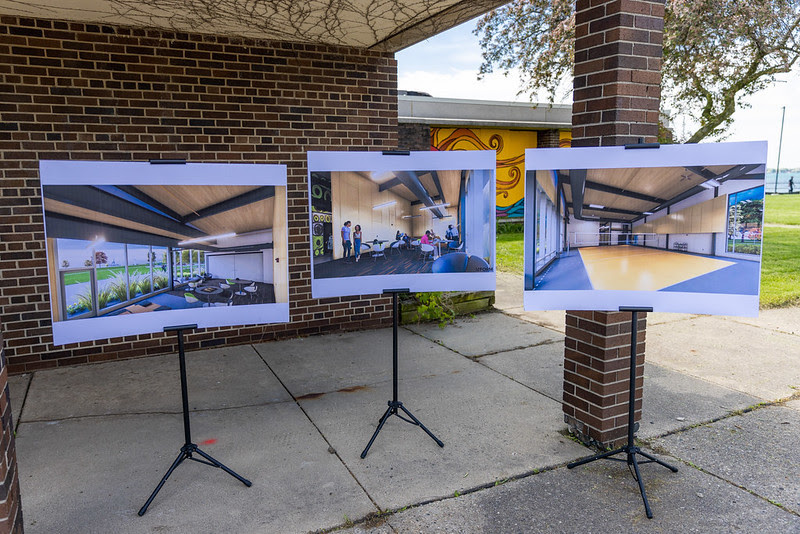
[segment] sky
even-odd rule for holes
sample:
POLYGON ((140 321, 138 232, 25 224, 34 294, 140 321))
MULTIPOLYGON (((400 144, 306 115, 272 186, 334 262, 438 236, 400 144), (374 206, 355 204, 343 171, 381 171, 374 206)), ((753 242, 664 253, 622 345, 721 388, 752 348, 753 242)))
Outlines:
MULTIPOLYGON (((526 102, 531 100, 527 95, 517 96, 520 85, 518 75, 511 74, 507 77, 497 73, 489 75, 479 82, 477 76, 481 62, 481 51, 478 37, 471 33, 477 21, 473 20, 401 51, 396 54, 398 65, 398 89, 424 91, 435 97, 526 102)), ((782 76, 783 83, 777 83, 749 98, 750 108, 736 110, 734 122, 726 141, 747 141, 768 140, 768 153, 767 168, 776 168, 781 130, 782 107, 786 106, 779 168, 800 168, 800 102, 792 98, 800 94, 800 75, 795 73, 782 76)), ((678 116, 671 126, 679 137, 693 133, 694 120, 689 116, 678 116)), ((555 103, 571 104, 571 94, 555 103)), ((546 94, 539 101, 546 102, 546 94)))

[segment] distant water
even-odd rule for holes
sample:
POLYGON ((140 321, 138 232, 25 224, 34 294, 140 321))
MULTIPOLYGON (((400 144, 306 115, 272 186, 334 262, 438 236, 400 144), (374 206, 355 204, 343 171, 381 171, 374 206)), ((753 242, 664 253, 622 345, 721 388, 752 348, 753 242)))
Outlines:
POLYGON ((778 173, 777 180, 777 188, 776 185, 776 179, 775 168, 771 169, 768 169, 765 174, 765 193, 784 193, 788 192, 788 182, 791 176, 794 176, 794 192, 800 191, 800 171, 794 170, 790 171, 782 170, 778 173))

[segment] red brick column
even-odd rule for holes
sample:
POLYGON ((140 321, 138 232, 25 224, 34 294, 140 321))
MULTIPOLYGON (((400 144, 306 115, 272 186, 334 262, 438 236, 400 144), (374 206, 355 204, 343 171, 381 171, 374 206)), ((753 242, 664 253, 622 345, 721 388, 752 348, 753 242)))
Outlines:
MULTIPOLYGON (((658 134, 664 6, 663 0, 577 0, 572 146, 608 146, 636 143, 640 137, 646 142, 655 142, 658 134)), ((626 437, 630 346, 630 313, 587 311, 568 311, 566 316, 565 371, 563 406, 566 421, 572 431, 584 442, 604 446, 615 446, 626 437)), ((646 313, 639 316, 637 342, 637 421, 641 415, 641 394, 645 344, 646 313)))
MULTIPOLYGON (((631 314, 618 312, 582 311, 570 311, 566 316, 563 408, 565 419, 571 431, 585 443, 604 447, 615 446, 626 438, 630 374, 631 314)), ((643 376, 643 368, 645 353, 646 313, 638 313, 637 343, 636 420, 641 419, 643 376)))
POLYGON ((23 525, 18 472, 16 455, 14 431, 8 385, 8 374, 2 333, 0 333, 0 417, 2 424, 2 434, 0 438, 0 483, 0 534, 23 532, 23 525))

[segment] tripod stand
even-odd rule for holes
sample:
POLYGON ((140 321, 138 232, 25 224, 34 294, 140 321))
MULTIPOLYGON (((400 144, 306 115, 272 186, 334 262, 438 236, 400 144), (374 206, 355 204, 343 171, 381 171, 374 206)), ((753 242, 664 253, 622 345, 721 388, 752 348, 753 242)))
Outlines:
POLYGON ((629 393, 628 430, 627 443, 623 446, 614 450, 602 453, 573 462, 567 465, 569 469, 601 459, 624 462, 633 467, 634 477, 638 484, 644 504, 647 517, 652 520, 653 516, 647 497, 639 466, 640 464, 657 463, 677 473, 677 468, 641 450, 635 443, 635 404, 636 372, 637 338, 637 329, 638 325, 637 312, 652 312, 653 308, 633 307, 619 307, 620 312, 631 312, 632 316, 631 323, 631 340, 630 363, 629 393), (615 458, 611 457, 624 452, 626 458, 615 458), (640 461, 636 459, 639 454, 648 460, 640 461))
POLYGON ((196 444, 192 443, 191 437, 189 413, 185 356, 183 338, 183 330, 193 329, 198 326, 194 324, 163 328, 165 332, 175 331, 177 333, 179 354, 180 372, 185 443, 181 448, 177 457, 138 513, 139 516, 143 516, 152 502, 174 470, 186 459, 221 469, 240 481, 249 488, 253 483, 239 475, 200 449, 196 444), (204 459, 194 458, 195 453, 204 459))
POLYGON ((406 422, 418 426, 434 440, 441 448, 445 445, 407 409, 404 407, 402 402, 398 401, 398 327, 399 321, 398 298, 398 293, 405 293, 409 291, 408 289, 392 289, 390 290, 384 290, 384 294, 391 293, 393 298, 393 397, 391 401, 388 401, 388 408, 380 419, 379 423, 368 444, 361 454, 361 458, 364 459, 373 443, 390 416, 394 415, 406 422), (398 412, 402 411, 408 418, 398 412))

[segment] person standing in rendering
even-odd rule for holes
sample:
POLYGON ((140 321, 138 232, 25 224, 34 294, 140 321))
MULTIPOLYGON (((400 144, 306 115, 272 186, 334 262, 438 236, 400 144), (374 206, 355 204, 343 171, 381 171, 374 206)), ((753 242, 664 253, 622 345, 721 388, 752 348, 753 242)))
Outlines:
POLYGON ((794 178, 792 175, 788 181, 789 191, 790 194, 794 192, 794 178))
POLYGON ((358 262, 361 254, 362 234, 360 225, 356 224, 354 228, 353 235, 353 240, 355 261, 358 262))
POLYGON ((344 250, 343 255, 343 259, 347 259, 351 254, 351 243, 350 239, 351 235, 351 221, 347 220, 344 224, 341 230, 342 244, 344 250))
POLYGON ((445 237, 448 241, 457 241, 458 239, 458 230, 451 224, 450 223, 446 232, 445 237))

